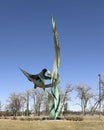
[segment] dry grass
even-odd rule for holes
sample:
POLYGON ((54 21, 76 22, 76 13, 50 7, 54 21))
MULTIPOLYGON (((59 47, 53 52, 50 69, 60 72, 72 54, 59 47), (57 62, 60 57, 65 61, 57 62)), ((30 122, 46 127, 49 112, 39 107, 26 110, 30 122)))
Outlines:
POLYGON ((93 120, 77 121, 73 121, 61 120, 51 121, 53 120, 38 121, 40 120, 36 121, 24 121, 18 120, 4 119, 0 119, 0 130, 103 130, 104 128, 104 120, 93 120))

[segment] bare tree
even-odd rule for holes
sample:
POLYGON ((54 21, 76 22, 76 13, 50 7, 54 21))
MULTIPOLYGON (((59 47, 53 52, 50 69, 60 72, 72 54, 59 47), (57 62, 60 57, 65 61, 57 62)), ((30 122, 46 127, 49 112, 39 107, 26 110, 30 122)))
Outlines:
POLYGON ((23 94, 23 98, 26 106, 25 115, 28 116, 29 116, 29 106, 31 93, 31 90, 26 90, 23 94))
POLYGON ((8 102, 7 107, 7 109, 11 111, 13 114, 13 116, 16 116, 17 114, 17 112, 19 112, 21 107, 20 103, 20 99, 19 96, 20 98, 19 94, 16 94, 15 92, 11 94, 10 95, 7 101, 8 102))
POLYGON ((3 105, 1 101, 0 102, 0 116, 2 116, 2 109, 3 105))
POLYGON ((44 114, 47 114, 45 115, 49 114, 49 103, 48 105, 49 101, 49 92, 47 97, 47 94, 45 95, 44 96, 43 104, 44 114))
POLYGON ((65 112, 67 109, 67 101, 71 100, 70 99, 69 93, 72 92, 73 88, 71 84, 67 84, 66 88, 65 89, 63 93, 61 90, 60 94, 61 98, 61 108, 60 112, 62 115, 63 108, 65 112))
POLYGON ((81 101, 80 105, 82 110, 83 115, 85 115, 86 114, 86 110, 88 102, 93 96, 93 94, 89 92, 91 89, 92 88, 88 86, 86 87, 82 85, 78 85, 76 89, 77 93, 78 93, 77 96, 80 100, 81 101))
POLYGON ((0 112, 2 110, 2 106, 3 106, 2 102, 0 100, 0 112))
MULTIPOLYGON (((33 101, 33 109, 35 108, 35 103, 36 93, 34 89, 31 90, 31 95, 30 95, 33 101)), ((35 110, 33 110, 33 111, 34 111, 35 110)))
POLYGON ((19 97, 20 101, 20 110, 22 115, 24 115, 24 113, 26 109, 25 105, 26 107, 26 99, 24 95, 24 93, 20 93, 19 97))
POLYGON ((34 103, 34 108, 37 115, 40 116, 40 110, 41 110, 44 99, 44 91, 43 90, 38 88, 38 89, 35 90, 32 97, 33 97, 34 103))

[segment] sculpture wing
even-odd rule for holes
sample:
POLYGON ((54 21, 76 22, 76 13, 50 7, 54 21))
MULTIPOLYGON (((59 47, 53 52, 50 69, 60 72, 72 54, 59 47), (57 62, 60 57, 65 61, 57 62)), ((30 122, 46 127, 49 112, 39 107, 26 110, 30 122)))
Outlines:
POLYGON ((54 19, 52 16, 52 28, 53 32, 54 44, 54 60, 52 72, 52 81, 53 83, 55 79, 56 80, 58 77, 58 68, 60 64, 60 49, 58 41, 58 38, 56 30, 56 24, 54 19))
POLYGON ((32 80, 30 76, 32 75, 22 69, 20 67, 20 69, 22 72, 28 79, 29 80, 31 81, 32 80))
POLYGON ((31 74, 20 68, 20 69, 24 75, 28 78, 28 80, 32 81, 34 84, 35 85, 38 87, 42 88, 46 88, 53 87, 57 82, 57 80, 51 83, 47 84, 46 85, 41 83, 42 82, 39 82, 36 80, 32 78, 31 79, 31 74))

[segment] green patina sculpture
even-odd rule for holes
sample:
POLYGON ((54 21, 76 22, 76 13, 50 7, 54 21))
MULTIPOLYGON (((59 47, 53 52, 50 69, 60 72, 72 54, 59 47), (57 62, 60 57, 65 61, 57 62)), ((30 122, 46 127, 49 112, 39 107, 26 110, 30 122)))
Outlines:
POLYGON ((53 67, 51 72, 45 68, 39 73, 34 75, 32 74, 27 73, 27 72, 22 69, 21 70, 23 73, 28 79, 29 80, 33 82, 34 84, 34 89, 36 89, 38 87, 43 88, 47 95, 48 99, 48 103, 50 115, 50 119, 56 119, 60 111, 60 96, 59 91, 57 87, 58 82, 59 84, 59 79, 58 68, 60 64, 60 50, 58 40, 56 29, 56 25, 53 16, 52 19, 52 26, 54 41, 54 60, 53 67), (49 84, 45 84, 45 80, 50 80, 50 83, 49 84), (51 93, 49 93, 46 89, 46 88, 50 88, 51 89, 51 93))

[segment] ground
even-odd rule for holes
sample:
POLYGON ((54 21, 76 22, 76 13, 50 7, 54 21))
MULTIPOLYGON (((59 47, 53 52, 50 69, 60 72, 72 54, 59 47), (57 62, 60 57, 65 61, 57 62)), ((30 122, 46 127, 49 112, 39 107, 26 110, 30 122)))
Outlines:
POLYGON ((82 121, 75 121, 59 120, 45 120, 41 121, 43 120, 39 121, 40 120, 36 121, 26 121, 18 120, 4 119, 0 119, 0 130, 103 130, 104 128, 104 120, 97 120, 99 119, 95 120, 96 119, 92 120, 89 120, 89 119, 82 121))

